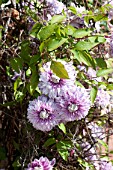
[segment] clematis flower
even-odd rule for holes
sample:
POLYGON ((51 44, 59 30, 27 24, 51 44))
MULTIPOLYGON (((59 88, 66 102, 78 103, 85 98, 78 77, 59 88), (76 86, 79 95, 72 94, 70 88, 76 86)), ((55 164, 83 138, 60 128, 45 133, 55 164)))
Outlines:
POLYGON ((60 14, 61 14, 63 10, 66 10, 66 7, 63 3, 56 0, 46 0, 48 7, 51 9, 50 12, 51 15, 60 14))
POLYGON ((39 161, 38 159, 34 159, 34 161, 28 164, 28 168, 25 170, 52 170, 54 165, 55 165, 56 160, 55 159, 54 157, 52 160, 53 161, 49 161, 47 157, 43 157, 43 156, 39 158, 39 161))
POLYGON ((113 166, 111 162, 107 162, 106 160, 101 160, 99 164, 96 164, 95 168, 97 169, 95 170, 113 170, 113 166))
POLYGON ((59 104, 60 106, 61 120, 65 122, 77 120, 79 120, 83 118, 87 115, 90 108, 90 103, 89 94, 86 90, 86 89, 74 86, 72 87, 74 88, 68 89, 68 90, 63 96, 56 99, 56 100, 59 104))
POLYGON ((27 117, 30 120, 28 121, 34 125, 32 126, 38 130, 45 131, 43 132, 48 131, 49 131, 56 125, 58 125, 59 121, 60 121, 58 116, 58 112, 56 110, 58 109, 56 109, 57 107, 55 103, 54 104, 54 100, 50 99, 46 98, 48 97, 43 96, 39 96, 38 98, 34 100, 29 102, 27 117))
POLYGON ((97 106, 101 106, 103 108, 107 107, 110 103, 110 96, 107 91, 106 91, 103 89, 99 89, 97 93, 97 94, 96 98, 95 103, 97 106))
POLYGON ((94 147, 90 146, 92 145, 87 142, 83 142, 85 143, 82 143, 81 148, 86 161, 88 161, 92 162, 90 161, 95 162, 97 159, 97 155, 95 150, 94 147))
POLYGON ((91 131, 91 134, 94 139, 104 139, 105 138, 105 134, 104 129, 96 124, 97 123, 91 122, 92 123, 88 124, 88 129, 92 130, 91 131))
POLYGON ((47 62, 43 67, 44 71, 43 70, 40 74, 39 83, 38 85, 39 89, 43 92, 41 93, 47 95, 51 98, 55 98, 59 96, 61 96, 64 91, 64 90, 68 90, 69 87, 73 85, 74 85, 74 83, 76 76, 76 72, 74 68, 74 67, 70 61, 70 63, 64 62, 66 61, 61 61, 61 62, 64 66, 68 73, 69 79, 62 79, 55 75, 50 68, 51 62, 47 62))

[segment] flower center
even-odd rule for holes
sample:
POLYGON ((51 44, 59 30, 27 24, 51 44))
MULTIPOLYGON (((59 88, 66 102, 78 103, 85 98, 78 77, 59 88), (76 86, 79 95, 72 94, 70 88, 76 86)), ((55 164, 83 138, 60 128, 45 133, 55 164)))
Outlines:
POLYGON ((35 167, 34 170, 43 170, 43 168, 41 167, 35 167))
POLYGON ((78 106, 75 104, 71 104, 68 106, 68 110, 69 112, 73 112, 77 110, 78 110, 78 106))
POLYGON ((49 116, 48 112, 45 110, 44 110, 40 112, 40 118, 43 119, 47 119, 49 116))
POLYGON ((51 81, 54 83, 59 83, 60 79, 60 78, 53 74, 51 77, 51 81))

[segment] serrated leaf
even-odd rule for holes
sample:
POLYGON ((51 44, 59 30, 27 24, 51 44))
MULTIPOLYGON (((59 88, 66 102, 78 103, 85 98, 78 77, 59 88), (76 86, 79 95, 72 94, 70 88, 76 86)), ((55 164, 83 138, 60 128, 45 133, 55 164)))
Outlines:
POLYGON ((107 65, 105 61, 103 60, 105 59, 99 58, 95 58, 97 65, 101 68, 107 68, 107 65))
POLYGON ((49 138, 44 144, 44 145, 42 146, 47 147, 56 143, 56 142, 55 138, 49 138))
POLYGON ((39 39, 43 41, 50 37, 54 32, 54 31, 57 26, 56 24, 52 24, 54 25, 49 25, 42 28, 39 32, 37 36, 39 39))
POLYGON ((48 41, 47 46, 48 51, 52 51, 56 49, 62 45, 63 44, 65 44, 63 43, 67 41, 67 38, 63 38, 59 39, 52 38, 48 41))
POLYGON ((66 135, 66 128, 64 124, 62 123, 61 123, 58 125, 59 129, 61 129, 66 135))
POLYGON ((109 68, 107 69, 102 69, 98 70, 96 75, 97 77, 104 76, 108 74, 113 72, 113 68, 109 68))
POLYGON ((94 47, 100 43, 93 43, 85 41, 78 41, 80 42, 76 43, 75 48, 78 50, 89 50, 93 48, 94 47))
POLYGON ((69 79, 68 73, 67 72, 64 66, 61 62, 56 61, 52 61, 51 64, 50 69, 51 67, 51 69, 56 75, 57 76, 60 78, 65 79, 69 79))
POLYGON ((97 87, 92 87, 90 94, 92 104, 93 104, 97 95, 97 87))
POLYGON ((92 31, 84 29, 77 29, 73 34, 72 36, 76 38, 82 38, 86 36, 90 35, 90 34, 92 31))
POLYGON ((54 15, 51 20, 50 23, 52 24, 59 23, 63 21, 65 21, 63 20, 67 17, 66 16, 60 15, 54 15))

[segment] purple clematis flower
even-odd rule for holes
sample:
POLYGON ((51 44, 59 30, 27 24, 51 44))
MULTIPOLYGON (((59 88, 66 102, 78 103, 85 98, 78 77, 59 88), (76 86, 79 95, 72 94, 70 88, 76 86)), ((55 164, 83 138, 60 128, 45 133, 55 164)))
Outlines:
POLYGON ((65 122, 77 120, 79 120, 83 118, 87 115, 90 108, 90 103, 89 94, 86 90, 86 89, 74 86, 73 87, 72 89, 68 89, 68 91, 64 93, 64 95, 63 96, 56 99, 57 103, 58 102, 60 106, 60 112, 61 120, 65 122))
POLYGON ((37 130, 40 130, 46 132, 44 131, 49 131, 56 125, 58 125, 60 120, 59 121, 59 116, 57 110, 57 106, 54 101, 54 100, 46 98, 48 97, 43 96, 39 96, 38 98, 32 101, 30 101, 28 109, 27 117, 29 120, 37 130))
POLYGON ((56 161, 54 157, 52 160, 53 161, 49 161, 47 157, 43 157, 43 156, 39 158, 39 161, 38 159, 34 159, 34 161, 28 164, 28 168, 25 170, 52 170, 54 165, 55 165, 56 161))
POLYGON ((40 90, 43 92, 41 93, 47 95, 51 98, 55 98, 62 95, 62 94, 66 89, 67 91, 69 87, 74 85, 74 83, 76 76, 76 72, 74 68, 74 67, 71 62, 69 63, 68 63, 64 61, 60 62, 65 65, 64 66, 68 73, 69 79, 62 79, 55 75, 50 68, 51 62, 46 63, 43 67, 44 71, 43 70, 40 74, 39 85, 38 85, 40 90))

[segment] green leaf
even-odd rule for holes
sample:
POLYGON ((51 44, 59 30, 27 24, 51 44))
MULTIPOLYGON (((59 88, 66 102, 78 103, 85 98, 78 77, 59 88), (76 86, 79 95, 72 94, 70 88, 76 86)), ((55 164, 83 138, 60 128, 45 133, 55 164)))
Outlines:
POLYGON ((97 37, 98 36, 90 36, 92 37, 88 37, 88 40, 92 43, 94 43, 96 41, 97 37))
POLYGON ((88 55, 88 53, 84 51, 80 51, 74 50, 72 48, 71 52, 74 54, 74 58, 75 58, 81 63, 83 63, 88 66, 92 66, 95 70, 95 64, 94 60, 90 55, 89 53, 88 55))
POLYGON ((66 16, 60 15, 54 15, 51 20, 50 23, 52 24, 59 23, 63 21, 65 21, 63 20, 67 17, 66 16))
POLYGON ((73 35, 76 30, 73 26, 69 25, 68 24, 66 28, 65 26, 65 31, 67 35, 73 35))
POLYGON ((108 145, 106 144, 107 143, 102 140, 98 139, 98 142, 107 149, 108 149, 108 145))
POLYGON ((94 47, 100 43, 93 43, 85 41, 79 41, 79 42, 75 44, 75 48, 78 50, 89 50, 93 48, 94 47))
POLYGON ((44 144, 44 145, 42 146, 47 147, 56 143, 56 139, 54 138, 49 138, 44 144))
POLYGON ((77 29, 73 34, 72 36, 76 38, 82 38, 86 36, 90 35, 90 34, 92 31, 84 29, 77 29))
POLYGON ((39 60, 41 56, 39 55, 41 54, 37 54, 33 56, 32 55, 30 62, 29 66, 30 65, 34 65, 33 64, 35 65, 39 60))
POLYGON ((55 145, 57 146, 57 150, 58 152, 65 161, 67 161, 67 159, 69 155, 68 149, 70 149, 72 147, 70 141, 60 141, 55 145))
POLYGON ((22 101, 24 97, 25 94, 24 93, 20 91, 16 91, 14 95, 15 99, 15 100, 20 101, 22 101))
POLYGON ((64 133, 65 135, 66 133, 66 128, 64 124, 62 123, 61 122, 58 126, 60 130, 61 129, 64 133))
POLYGON ((107 85, 107 89, 112 90, 113 90, 113 83, 112 85, 111 83, 107 85))
POLYGON ((38 73, 35 66, 33 65, 32 69, 31 67, 32 71, 32 74, 30 79, 30 83, 28 85, 27 83, 27 88, 30 94, 33 95, 33 94, 37 87, 38 83, 38 73))
POLYGON ((107 15, 106 14, 102 14, 98 13, 97 15, 93 16, 94 21, 97 21, 95 22, 99 21, 103 20, 101 21, 105 20, 103 21, 108 20, 107 15))
POLYGON ((94 103, 97 93, 97 87, 93 86, 95 87, 92 87, 90 94, 92 105, 94 103))
POLYGON ((107 68, 107 65, 103 58, 95 58, 96 62, 97 65, 101 68, 107 68))
POLYGON ((21 168, 21 165, 19 161, 20 161, 19 157, 17 157, 13 163, 12 165, 14 168, 14 170, 18 170, 19 168, 20 166, 21 168))
POLYGON ((56 39, 54 38, 55 39, 52 38, 48 41, 47 46, 48 51, 52 51, 56 49, 62 45, 62 43, 63 45, 65 41, 66 43, 67 39, 67 38, 56 39))
POLYGON ((106 69, 102 69, 98 70, 96 75, 98 76, 96 77, 104 76, 108 74, 113 72, 113 68, 110 68, 106 69))
POLYGON ((31 69, 29 67, 26 71, 26 76, 28 76, 28 78, 31 74, 31 69))
POLYGON ((71 6, 67 8, 70 9, 73 14, 77 14, 77 11, 75 7, 71 6))
POLYGON ((19 74, 20 70, 22 70, 23 66, 23 59, 18 57, 14 57, 16 58, 10 60, 11 67, 17 72, 18 72, 19 74))
POLYGON ((30 42, 28 40, 24 40, 21 45, 21 49, 20 58, 21 56, 23 60, 28 64, 29 64, 30 60, 30 54, 31 50, 29 46, 30 46, 30 42))
POLYGON ((88 37, 89 41, 92 43, 96 42, 95 43, 97 42, 102 43, 103 43, 107 40, 103 37, 105 36, 90 36, 92 37, 88 37))
POLYGON ((15 70, 18 74, 20 72, 17 62, 15 59, 16 58, 10 60, 11 67, 14 69, 12 70, 15 70))
POLYGON ((8 106, 12 106, 16 105, 16 102, 14 101, 10 101, 12 102, 8 102, 3 104, 0 103, 0 106, 7 107, 8 106))
POLYGON ((42 26, 42 24, 40 23, 35 23, 33 26, 31 31, 30 32, 30 36, 34 37, 34 39, 37 35, 42 26))
POLYGON ((87 66, 92 66, 95 70, 95 63, 94 59, 90 56, 90 54, 85 51, 79 51, 79 54, 83 54, 81 56, 81 60, 84 64, 85 62, 87 66))
POLYGON ((50 37, 54 32, 55 28, 57 28, 57 25, 55 24, 51 25, 49 25, 44 27, 39 31, 38 35, 37 35, 40 40, 43 41, 50 37))
POLYGON ((15 82, 14 83, 14 91, 16 92, 19 86, 23 84, 23 83, 20 78, 17 78, 15 82))
POLYGON ((106 39, 102 36, 98 36, 97 41, 101 43, 107 42, 106 41, 106 39))
POLYGON ((64 66, 61 62, 56 61, 52 61, 51 64, 50 69, 51 67, 51 69, 56 75, 57 76, 60 78, 65 79, 69 79, 68 73, 67 72, 64 66))
POLYGON ((40 44, 39 49, 41 53, 42 53, 45 48, 45 41, 44 41, 40 44))

